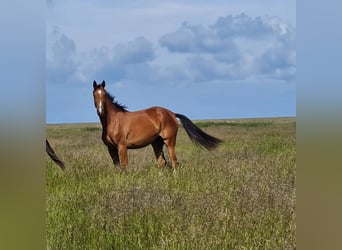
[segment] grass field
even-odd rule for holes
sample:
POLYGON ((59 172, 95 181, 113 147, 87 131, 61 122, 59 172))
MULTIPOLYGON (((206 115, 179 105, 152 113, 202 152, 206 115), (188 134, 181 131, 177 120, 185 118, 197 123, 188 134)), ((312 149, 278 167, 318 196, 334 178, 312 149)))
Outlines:
POLYGON ((197 125, 210 134, 224 140, 223 144, 213 152, 204 151, 192 144, 181 127, 178 133, 176 151, 180 164, 178 170, 174 173, 168 169, 160 169, 156 167, 152 147, 129 151, 129 166, 126 172, 114 167, 106 148, 101 140, 101 124, 77 124, 47 125, 47 137, 56 152, 65 162, 67 169, 64 173, 46 156, 46 236, 48 249, 218 249, 294 249, 296 245, 295 233, 296 227, 296 186, 296 118, 275 118, 273 119, 247 119, 243 120, 197 121, 197 125))

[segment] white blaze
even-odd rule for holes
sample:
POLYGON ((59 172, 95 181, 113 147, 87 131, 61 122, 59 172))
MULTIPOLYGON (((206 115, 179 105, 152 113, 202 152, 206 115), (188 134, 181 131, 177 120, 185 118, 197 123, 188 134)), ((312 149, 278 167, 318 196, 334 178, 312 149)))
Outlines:
MULTIPOLYGON (((100 102, 98 108, 99 113, 102 114, 103 110, 103 107, 102 102, 100 102)), ((97 93, 101 96, 103 94, 101 90, 99 90, 101 89, 97 90, 97 93)))
POLYGON ((100 102, 99 105, 98 109, 100 114, 102 114, 102 110, 103 112, 102 108, 103 110, 102 102, 100 102))

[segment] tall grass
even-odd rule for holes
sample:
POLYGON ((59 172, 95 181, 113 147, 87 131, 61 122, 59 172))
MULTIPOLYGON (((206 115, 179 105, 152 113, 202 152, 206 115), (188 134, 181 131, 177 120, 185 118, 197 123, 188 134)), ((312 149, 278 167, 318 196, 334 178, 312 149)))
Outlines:
POLYGON ((277 119, 270 121, 235 121, 232 127, 229 122, 198 124, 207 132, 225 141, 216 151, 210 153, 193 146, 181 127, 177 139, 177 156, 180 163, 178 170, 174 173, 170 170, 156 168, 152 147, 129 151, 129 166, 127 172, 113 167, 110 157, 101 140, 101 131, 98 124, 47 125, 47 136, 56 152, 66 162, 67 170, 63 173, 47 156, 46 161, 46 199, 47 243, 48 249, 291 249, 295 248, 295 200, 295 171, 296 167, 295 136, 295 119, 280 123, 277 119))

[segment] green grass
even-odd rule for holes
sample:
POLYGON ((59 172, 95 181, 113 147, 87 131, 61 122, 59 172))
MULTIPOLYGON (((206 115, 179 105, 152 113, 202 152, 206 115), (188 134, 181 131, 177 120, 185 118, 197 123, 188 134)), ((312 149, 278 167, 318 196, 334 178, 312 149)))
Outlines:
POLYGON ((97 124, 47 125, 47 137, 57 153, 66 163, 67 169, 64 173, 46 156, 46 199, 47 245, 48 249, 293 249, 297 246, 295 242, 296 216, 295 204, 296 160, 296 124, 294 118, 284 119, 220 121, 198 121, 197 124, 209 133, 225 141, 217 150, 209 153, 198 148, 192 144, 182 128, 178 132, 176 152, 180 164, 176 174, 167 169, 157 169, 151 147, 129 151, 129 166, 127 171, 118 170, 112 165, 110 157, 101 140, 101 127, 97 124))

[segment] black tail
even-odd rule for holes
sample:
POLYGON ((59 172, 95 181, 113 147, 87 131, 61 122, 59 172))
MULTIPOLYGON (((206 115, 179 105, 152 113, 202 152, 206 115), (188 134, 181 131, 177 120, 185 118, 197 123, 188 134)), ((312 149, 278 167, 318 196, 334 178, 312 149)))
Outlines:
POLYGON ((184 128, 192 142, 208 150, 210 150, 216 148, 222 141, 223 140, 214 137, 206 133, 196 126, 190 119, 183 115, 179 114, 175 114, 176 117, 179 118, 184 128))
POLYGON ((60 160, 60 158, 56 155, 54 151, 50 145, 47 139, 46 140, 46 151, 51 158, 56 164, 60 166, 63 171, 65 168, 65 166, 62 160, 60 160))

